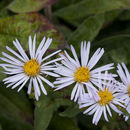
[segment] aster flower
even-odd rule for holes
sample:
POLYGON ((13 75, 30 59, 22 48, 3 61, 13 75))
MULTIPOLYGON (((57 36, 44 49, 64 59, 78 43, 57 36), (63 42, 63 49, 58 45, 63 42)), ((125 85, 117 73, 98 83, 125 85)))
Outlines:
POLYGON ((117 67, 118 68, 117 72, 122 82, 120 85, 120 92, 122 93, 121 98, 125 101, 125 105, 127 106, 126 110, 127 110, 129 114, 130 112, 130 74, 125 64, 123 63, 120 65, 119 63, 117 67))
POLYGON ((113 69, 113 63, 111 64, 105 65, 95 69, 93 69, 94 67, 102 56, 104 52, 104 49, 98 48, 89 61, 90 46, 90 42, 89 41, 86 47, 86 40, 85 42, 81 42, 81 51, 80 49, 81 57, 81 64, 80 62, 75 51, 74 47, 71 44, 71 50, 74 58, 70 57, 68 53, 65 51, 64 50, 64 54, 60 54, 61 58, 63 58, 65 59, 60 62, 63 64, 58 64, 57 62, 57 70, 54 71, 60 75, 61 75, 61 77, 56 79, 57 80, 53 83, 57 85, 55 90, 59 90, 72 84, 75 83, 75 85, 72 91, 71 96, 71 100, 77 101, 78 97, 85 92, 85 87, 91 96, 91 91, 95 91, 96 90, 94 86, 95 84, 97 87, 98 81, 98 79, 105 79, 110 80, 111 78, 109 75, 105 76, 104 76, 103 72, 101 75, 101 72, 108 70, 113 69))
POLYGON ((41 93, 41 89, 46 96, 47 94, 47 92, 44 87, 43 82, 44 82, 50 86, 50 87, 54 87, 53 83, 52 83, 44 77, 43 78, 42 74, 49 75, 54 77, 58 77, 58 74, 56 74, 52 72, 49 72, 55 69, 55 66, 51 64, 62 59, 62 58, 53 59, 53 60, 46 62, 45 61, 49 58, 60 52, 60 50, 57 51, 45 57, 43 57, 45 53, 50 45, 52 41, 51 37, 46 39, 45 37, 43 38, 36 51, 36 34, 32 42, 31 36, 29 36, 29 52, 30 56, 28 57, 24 50, 17 39, 13 43, 16 48, 18 52, 16 52, 7 46, 6 45, 6 49, 14 56, 12 56, 4 52, 2 52, 2 55, 5 57, 0 57, 0 59, 7 63, 1 64, 0 65, 0 66, 4 68, 5 71, 4 74, 11 75, 3 80, 5 84, 9 84, 6 86, 7 88, 12 86, 12 90, 13 89, 19 86, 18 93, 29 81, 28 89, 27 93, 30 94, 32 86, 34 87, 34 91, 36 100, 38 100, 39 97, 41 93))
POLYGON ((124 108, 126 107, 122 104, 125 102, 119 98, 120 96, 120 92, 118 91, 119 87, 118 86, 115 82, 116 81, 109 81, 105 82, 106 84, 107 85, 102 85, 105 83, 101 83, 104 81, 101 81, 99 85, 100 86, 100 90, 99 88, 95 93, 95 90, 92 97, 90 97, 88 93, 86 93, 79 98, 79 108, 86 108, 86 110, 82 113, 90 115, 94 114, 92 122, 93 124, 97 125, 97 124, 99 121, 102 115, 103 114, 106 121, 110 121, 108 120, 107 111, 109 115, 111 118, 112 116, 112 114, 110 108, 116 112, 120 114, 119 115, 123 113, 118 109, 119 106, 124 108))

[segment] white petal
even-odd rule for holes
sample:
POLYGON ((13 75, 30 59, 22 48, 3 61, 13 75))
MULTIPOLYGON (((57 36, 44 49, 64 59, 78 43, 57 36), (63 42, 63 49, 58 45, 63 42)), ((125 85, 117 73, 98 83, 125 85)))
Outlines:
POLYGON ((71 50, 74 57, 76 61, 79 65, 80 67, 80 62, 79 61, 75 50, 73 46, 71 44, 70 48, 71 46, 71 50))
POLYGON ((45 42, 45 38, 44 36, 41 42, 38 47, 37 51, 36 52, 36 56, 35 56, 37 60, 39 53, 40 51, 41 53, 41 50, 45 42))
POLYGON ((32 78, 31 78, 28 86, 28 89, 27 93, 30 94, 31 93, 32 83, 32 78))
POLYGON ((65 51, 64 52, 66 56, 69 60, 69 61, 73 62, 71 63, 73 64, 78 67, 79 67, 78 61, 77 63, 74 59, 70 57, 68 53, 65 51))
POLYGON ((94 115, 92 122, 93 124, 97 124, 95 123, 96 121, 96 119, 101 110, 101 108, 102 107, 98 106, 97 110, 94 115))
POLYGON ((22 62, 11 56, 4 52, 2 52, 3 56, 4 56, 10 60, 18 64, 19 65, 23 65, 23 62, 22 62))
POLYGON ((83 114, 85 114, 92 110, 92 109, 96 107, 97 104, 94 104, 92 105, 83 112, 83 114))
POLYGON ((6 58, 0 57, 0 59, 4 61, 13 65, 22 66, 23 66, 23 64, 19 64, 6 58))
POLYGON ((83 87, 78 84, 77 91, 75 95, 74 102, 76 102, 80 95, 81 87, 83 87))
POLYGON ((33 55, 32 48, 32 39, 30 35, 29 37, 29 51, 31 59, 32 59, 33 55))
POLYGON ((96 126, 101 117, 103 111, 103 107, 101 107, 96 119, 95 120, 95 124, 96 126))
POLYGON ((39 75, 38 77, 46 83, 53 88, 54 86, 52 83, 43 77, 39 75))
POLYGON ((85 63, 85 67, 88 63, 89 56, 90 50, 90 42, 88 41, 86 52, 85 63))
POLYGON ((42 73, 55 77, 61 77, 59 75, 52 72, 46 71, 41 71, 42 73))
POLYGON ((32 54, 32 58, 35 58, 35 54, 36 42, 36 33, 34 36, 33 43, 32 54))
POLYGON ((106 104, 106 107, 108 112, 110 116, 112 116, 109 106, 106 104))
POLYGON ((115 64, 113 63, 109 64, 108 64, 97 68, 91 71, 91 73, 95 73, 104 71, 109 70, 114 68, 115 67, 111 67, 115 64))
POLYGON ((97 112, 97 110, 99 106, 96 104, 94 105, 96 105, 88 114, 88 115, 92 115, 96 110, 97 112))
POLYGON ((51 57, 55 55, 61 51, 62 50, 59 50, 49 55, 42 59, 42 62, 51 57))
POLYGON ((39 97, 41 93, 37 82, 36 78, 37 77, 33 78, 33 84, 37 92, 37 93, 39 97))
POLYGON ((74 98, 74 96, 76 92, 78 85, 78 84, 77 82, 73 89, 71 93, 71 100, 75 99, 74 98))
POLYGON ((19 86, 18 92, 22 89, 27 82, 29 78, 28 76, 26 79, 20 87, 19 86))
POLYGON ((52 41, 52 39, 48 38, 45 43, 43 47, 40 51, 39 53, 40 55, 39 54, 38 58, 40 62, 44 54, 50 45, 52 41))
POLYGON ((25 74, 21 73, 23 74, 19 74, 12 76, 8 77, 2 80, 5 81, 8 83, 8 82, 12 82, 17 81, 23 78, 24 76, 25 78, 25 74))
POLYGON ((19 80, 16 84, 12 86, 12 89, 16 88, 18 86, 22 83, 27 79, 26 75, 23 79, 22 77, 21 80, 19 80))
POLYGON ((6 45, 6 49, 16 56, 24 62, 26 62, 26 60, 13 50, 7 46, 6 45))
POLYGON ((55 91, 61 89, 70 85, 74 83, 76 81, 69 81, 71 82, 64 83, 60 85, 56 86, 56 87, 55 91))
POLYGON ((52 60, 43 64, 42 66, 45 66, 52 63, 62 60, 64 58, 59 58, 52 60))
POLYGON ((120 114, 122 114, 122 112, 118 110, 116 106, 114 104, 110 103, 110 107, 116 112, 120 114))
POLYGON ((130 112, 130 103, 129 103, 126 109, 128 112, 129 114, 130 112))
POLYGON ((105 120, 108 121, 109 121, 107 117, 106 111, 106 107, 104 105, 104 110, 103 111, 105 120))
POLYGON ((39 83, 42 90, 45 95, 47 95, 47 92, 44 87, 42 82, 38 76, 37 78, 39 83))
POLYGON ((59 84, 67 82, 74 80, 73 78, 68 77, 63 79, 62 77, 60 81, 60 78, 59 81, 55 81, 54 84, 59 84))
POLYGON ((127 78, 127 79, 129 82, 130 84, 130 74, 125 64, 123 62, 122 65, 125 71, 127 78))
POLYGON ((26 61, 29 60, 29 59, 26 54, 22 47, 17 39, 16 38, 16 43, 14 40, 13 43, 19 52, 23 57, 26 61))
POLYGON ((96 57, 95 54, 93 55, 88 64, 89 69, 91 70, 97 63, 102 56, 104 52, 104 49, 101 49, 100 53, 99 51, 99 55, 98 53, 96 57), (94 56, 95 56, 95 57, 94 58, 94 56))

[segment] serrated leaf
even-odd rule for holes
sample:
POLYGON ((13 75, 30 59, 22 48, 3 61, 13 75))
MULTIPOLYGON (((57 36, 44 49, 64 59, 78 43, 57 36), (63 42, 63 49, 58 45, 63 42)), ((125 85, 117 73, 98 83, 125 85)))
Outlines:
POLYGON ((73 45, 77 48, 79 49, 80 45, 80 42, 85 40, 88 41, 92 41, 96 36, 100 30, 104 22, 104 15, 102 14, 99 15, 91 16, 82 23, 72 34, 69 38, 69 39, 68 43, 73 45))
POLYGON ((19 13, 35 12, 36 12, 49 5, 53 4, 56 0, 16 0, 12 2, 8 7, 8 9, 14 12, 19 13))
POLYGON ((123 8, 129 8, 130 2, 129 0, 122 1, 120 0, 110 0, 112 1, 100 0, 97 1, 93 0, 85 0, 80 2, 69 6, 61 9, 55 12, 55 15, 67 20, 67 21, 72 20, 80 19, 81 18, 85 17, 89 15, 96 14, 98 14, 113 10, 123 8))

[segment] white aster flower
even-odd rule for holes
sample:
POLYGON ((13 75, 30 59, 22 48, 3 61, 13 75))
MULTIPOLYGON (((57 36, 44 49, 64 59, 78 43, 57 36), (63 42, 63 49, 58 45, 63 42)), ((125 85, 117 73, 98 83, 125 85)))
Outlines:
POLYGON ((119 98, 120 96, 120 92, 118 90, 119 88, 117 84, 116 85, 114 81, 107 81, 106 83, 105 81, 106 85, 102 85, 105 83, 101 83, 100 85, 100 89, 99 89, 95 92, 94 92, 92 97, 90 97, 88 93, 86 93, 79 98, 79 108, 86 108, 86 110, 82 113, 90 115, 94 114, 92 122, 93 124, 97 125, 97 124, 99 121, 102 115, 103 114, 106 121, 108 121, 107 111, 108 113, 112 118, 112 114, 110 108, 114 110, 115 112, 119 113, 119 115, 123 113, 119 110, 118 110, 117 106, 120 106, 125 108, 125 106, 121 104, 125 103, 119 98))
POLYGON ((93 68, 97 63, 102 56, 104 52, 104 49, 98 48, 89 61, 90 46, 90 42, 89 41, 86 47, 86 40, 85 42, 81 42, 81 51, 80 49, 81 57, 81 64, 80 62, 75 51, 74 47, 71 44, 71 50, 74 58, 71 58, 67 52, 65 51, 64 50, 65 55, 61 54, 60 55, 60 56, 65 59, 61 61, 62 65, 61 64, 57 64, 57 70, 54 71, 64 77, 57 78, 57 81, 54 82, 54 84, 60 84, 56 86, 55 85, 56 89, 54 90, 58 90, 68 86, 74 83, 76 83, 72 91, 71 96, 71 100, 72 100, 76 101, 80 95, 84 93, 86 88, 90 95, 91 95, 91 91, 95 90, 95 87, 92 85, 97 85, 98 81, 98 79, 105 79, 109 80, 112 78, 108 75, 106 76, 103 74, 100 73, 107 70, 113 69, 113 63, 111 64, 105 65, 98 68, 94 69, 93 68))
POLYGON ((128 112, 129 114, 130 112, 130 74, 125 64, 123 63, 120 65, 119 63, 117 67, 118 68, 117 73, 118 73, 120 78, 122 81, 122 83, 120 85, 120 92, 122 93, 121 98, 124 99, 125 103, 127 107, 126 109, 128 112), (122 68, 121 66, 122 64, 122 68))
POLYGON ((46 91, 42 82, 42 81, 49 85, 49 86, 54 87, 54 85, 48 80, 44 77, 41 75, 44 74, 56 77, 59 75, 51 72, 50 71, 55 69, 55 65, 50 65, 53 63, 62 59, 63 58, 59 58, 46 62, 44 61, 61 51, 59 50, 45 57, 43 57, 45 53, 50 45, 52 41, 51 37, 46 39, 45 37, 43 38, 36 51, 36 34, 32 42, 31 36, 29 36, 29 49, 30 59, 27 55, 17 39, 13 43, 16 48, 18 52, 16 52, 7 46, 6 48, 9 52, 13 54, 15 56, 12 56, 4 52, 2 52, 2 55, 5 57, 0 57, 0 59, 7 63, 3 64, 0 64, 5 70, 4 74, 11 75, 3 80, 5 84, 9 84, 7 86, 7 88, 11 86, 12 86, 12 90, 13 89, 19 86, 18 92, 23 88, 28 81, 29 81, 28 89, 27 93, 30 94, 32 86, 34 87, 34 91, 36 100, 38 100, 39 97, 41 93, 40 89, 42 90, 45 95, 47 95, 47 91, 46 91))

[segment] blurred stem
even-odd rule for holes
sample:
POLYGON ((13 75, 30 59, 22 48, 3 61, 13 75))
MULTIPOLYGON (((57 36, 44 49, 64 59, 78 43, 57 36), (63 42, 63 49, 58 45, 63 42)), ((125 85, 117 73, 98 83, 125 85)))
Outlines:
POLYGON ((51 22, 52 18, 52 9, 50 4, 49 6, 48 6, 44 9, 45 15, 51 22))

